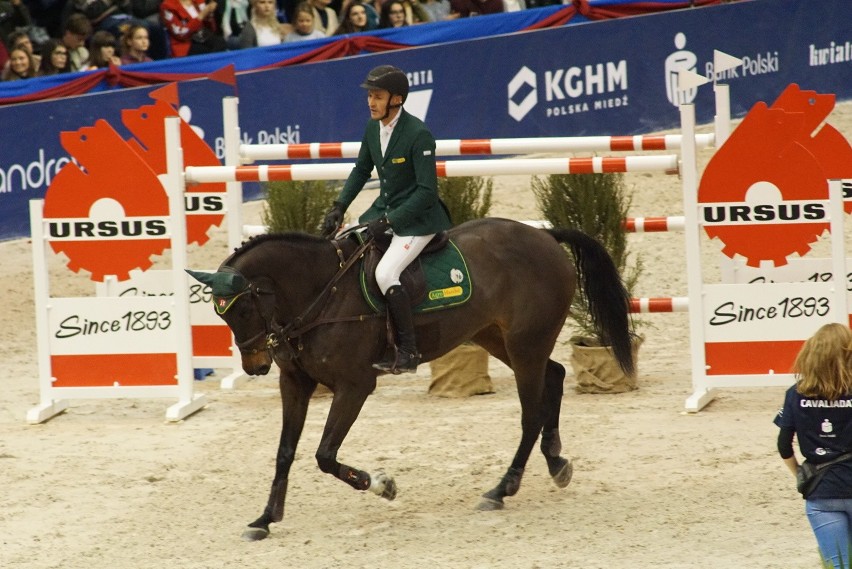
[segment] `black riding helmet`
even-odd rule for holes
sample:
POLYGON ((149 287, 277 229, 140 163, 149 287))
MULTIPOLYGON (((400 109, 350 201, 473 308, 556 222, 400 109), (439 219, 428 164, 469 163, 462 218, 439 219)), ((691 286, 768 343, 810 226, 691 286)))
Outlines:
POLYGON ((369 89, 381 89, 386 90, 392 95, 400 95, 404 104, 408 95, 409 89, 409 85, 407 77, 400 69, 389 65, 381 65, 371 70, 366 79, 361 85, 362 88, 369 89))

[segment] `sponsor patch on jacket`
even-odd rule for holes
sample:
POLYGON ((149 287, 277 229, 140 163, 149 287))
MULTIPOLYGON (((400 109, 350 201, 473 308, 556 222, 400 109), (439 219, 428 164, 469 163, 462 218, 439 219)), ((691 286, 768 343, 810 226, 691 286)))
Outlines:
POLYGON ((423 150, 423 155, 426 156, 432 155, 432 151, 430 150, 425 150, 424 152, 423 150))
POLYGON ((400 164, 405 162, 407 158, 403 157, 398 157, 400 158, 393 158, 392 161, 393 164, 400 164))

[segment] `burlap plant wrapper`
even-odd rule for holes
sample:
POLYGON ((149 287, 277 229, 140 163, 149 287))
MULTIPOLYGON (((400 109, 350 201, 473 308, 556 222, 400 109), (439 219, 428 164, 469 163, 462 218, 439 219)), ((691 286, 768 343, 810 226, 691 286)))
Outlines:
POLYGON ((430 362, 432 380, 428 390, 429 394, 442 397, 459 398, 483 394, 494 393, 493 385, 488 371, 488 352, 475 344, 463 344, 445 355, 430 362))
MULTIPOLYGON (((637 389, 636 373, 633 377, 626 376, 620 367, 609 349, 601 346, 596 340, 585 337, 571 337, 572 350, 571 363, 577 383, 575 390, 579 393, 622 393, 637 389)), ((644 339, 641 335, 633 339, 632 347, 633 359, 636 363, 639 349, 644 339)))

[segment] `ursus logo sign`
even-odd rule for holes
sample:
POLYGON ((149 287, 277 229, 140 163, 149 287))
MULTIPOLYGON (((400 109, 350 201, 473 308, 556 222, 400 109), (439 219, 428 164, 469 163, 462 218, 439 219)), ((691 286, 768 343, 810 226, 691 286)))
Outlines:
MULTIPOLYGON (((135 137, 125 141, 105 120, 98 121, 92 126, 61 134, 61 144, 74 159, 57 174, 45 194, 44 217, 47 222, 47 236, 53 249, 68 256, 68 267, 75 272, 90 271, 92 280, 101 281, 108 275, 115 275, 120 280, 128 280, 131 269, 147 270, 152 264, 151 256, 162 254, 170 246, 168 197, 157 175, 166 173, 165 117, 179 117, 176 108, 164 99, 176 99, 176 91, 173 85, 154 92, 156 103, 122 111, 122 121, 135 137)), ((209 240, 208 229, 221 224, 225 213, 226 187, 224 183, 197 185, 187 189, 183 199, 187 215, 187 242, 202 245, 209 240)), ((184 165, 200 166, 219 165, 214 152, 185 121, 181 120, 181 136, 184 165)))
POLYGON ((754 106, 730 137, 708 163, 698 188, 699 218, 708 236, 719 239, 725 244, 721 252, 730 257, 743 256, 749 266, 758 267, 764 262, 770 262, 777 266, 786 265, 788 256, 794 253, 805 255, 812 245, 829 226, 827 203, 828 185, 826 177, 815 157, 795 139, 803 124, 803 114, 768 108, 764 102, 754 106))
POLYGON ((103 281, 106 275, 114 274, 123 280, 129 278, 129 271, 138 268, 144 270, 152 265, 151 257, 169 248, 168 218, 169 214, 168 196, 156 175, 147 164, 120 136, 107 122, 100 120, 92 127, 85 127, 75 132, 66 132, 61 135, 62 145, 80 165, 69 163, 58 173, 45 194, 44 213, 50 244, 54 251, 63 253, 69 258, 68 267, 77 273, 82 269, 90 272, 92 280, 103 281))

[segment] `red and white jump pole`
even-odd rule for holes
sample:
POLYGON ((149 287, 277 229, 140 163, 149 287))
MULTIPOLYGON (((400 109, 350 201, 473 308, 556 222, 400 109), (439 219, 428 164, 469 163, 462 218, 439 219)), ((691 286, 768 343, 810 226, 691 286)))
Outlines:
MULTIPOLYGON (((559 158, 488 160, 438 161, 437 166, 438 175, 442 177, 506 175, 537 175, 624 172, 663 172, 669 174, 678 174, 678 155, 659 155, 654 156, 597 157, 583 158, 559 158)), ((252 182, 310 180, 345 180, 354 167, 354 163, 331 163, 327 164, 306 164, 239 166, 198 166, 185 168, 186 184, 221 182, 252 182)))
POLYGON ((632 313, 662 313, 685 312, 689 311, 689 297, 654 297, 650 298, 631 298, 629 310, 632 313))
MULTIPOLYGON (((590 152, 648 151, 680 150, 683 136, 677 134, 663 135, 601 136, 569 137, 468 139, 448 139, 436 141, 436 156, 491 155, 515 155, 539 153, 590 152)), ((361 142, 328 142, 324 143, 281 144, 239 144, 239 153, 243 163, 251 163, 258 160, 281 160, 357 158, 361 142)), ((695 134, 696 146, 702 148, 714 145, 715 137, 713 133, 695 134)))

